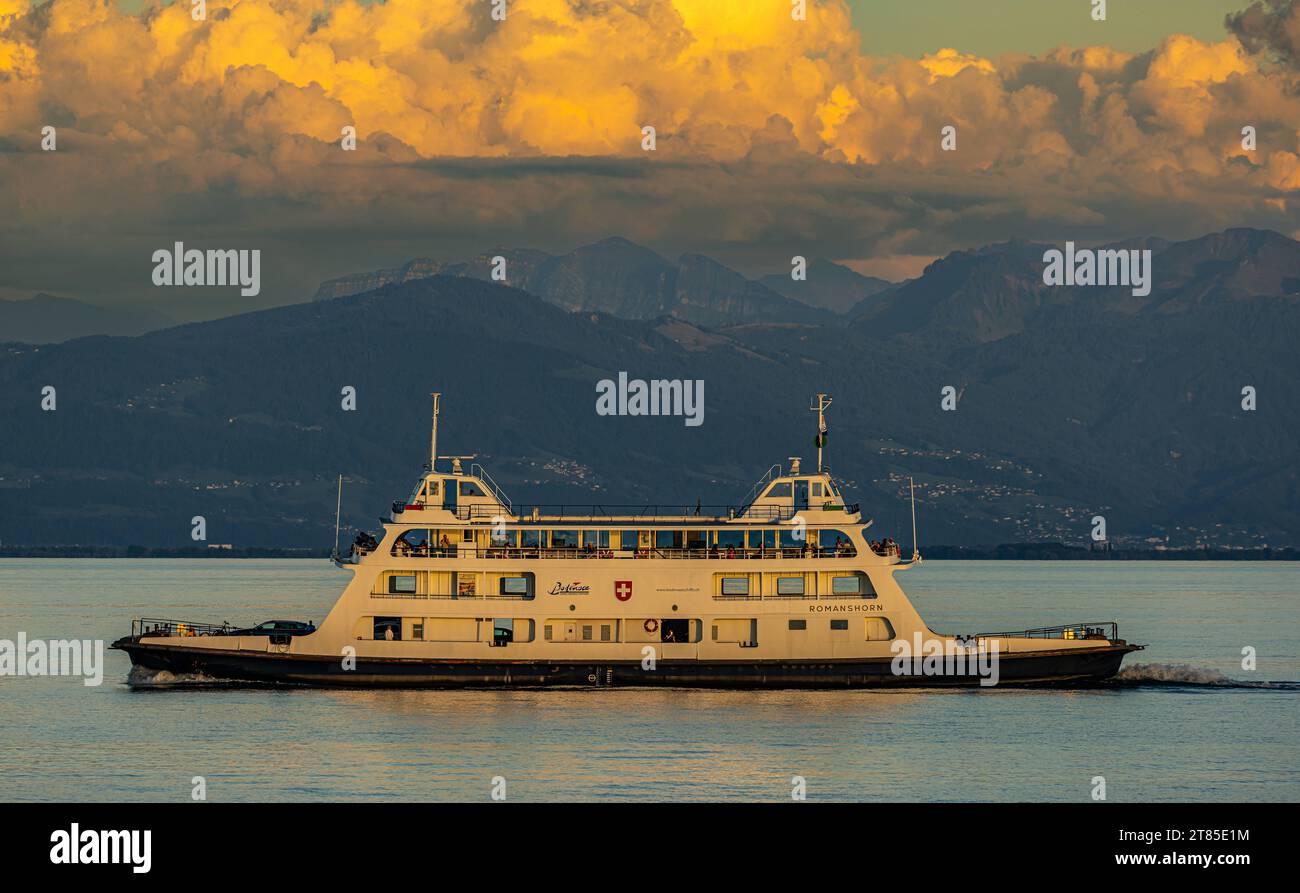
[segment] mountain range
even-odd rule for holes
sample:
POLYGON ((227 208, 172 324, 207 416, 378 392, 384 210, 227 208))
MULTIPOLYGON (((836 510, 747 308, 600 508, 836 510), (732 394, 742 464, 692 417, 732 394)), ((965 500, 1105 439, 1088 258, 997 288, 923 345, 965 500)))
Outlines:
POLYGON ((862 295, 847 314, 796 302, 761 283, 741 284, 691 254, 673 264, 620 239, 595 252, 508 258, 509 286, 458 270, 383 271, 321 292, 318 300, 128 337, 87 337, 47 346, 8 342, 0 350, 0 483, 0 538, 5 544, 82 543, 190 545, 191 517, 205 516, 210 541, 249 546, 319 546, 331 542, 336 474, 345 473, 344 524, 362 528, 408 491, 427 456, 430 390, 444 392, 440 446, 447 455, 475 453, 516 501, 574 504, 735 503, 770 463, 813 454, 812 393, 832 394, 827 462, 883 536, 909 540, 908 477, 916 479, 921 542, 951 545, 1052 540, 1086 543, 1100 515, 1115 543, 1294 545, 1300 540, 1300 496, 1296 468, 1300 409, 1290 395, 1300 375, 1300 244, 1268 230, 1235 229, 1179 243, 1150 239, 1124 244, 1152 250, 1155 287, 1143 298, 1124 288, 1052 288, 1042 284, 1042 245, 1017 241, 948 255, 913 280, 862 295), (595 414, 596 382, 622 372, 633 378, 693 379, 705 382, 705 424, 690 428, 678 417, 608 417, 595 414), (702 281, 721 283, 705 305, 679 299, 702 281), (56 388, 57 409, 41 410, 44 387, 56 388), (356 388, 356 411, 341 408, 346 386, 356 388), (956 410, 943 409, 945 387, 956 397, 956 410))
POLYGON ((768 322, 828 323, 862 300, 892 285, 887 281, 858 274, 847 267, 820 258, 810 261, 806 279, 795 280, 790 274, 771 275, 755 281, 701 254, 686 253, 671 263, 656 252, 617 236, 557 256, 534 250, 496 249, 465 262, 441 263, 425 258, 414 259, 397 268, 350 275, 323 282, 314 298, 327 301, 384 286, 443 275, 491 281, 495 257, 504 259, 505 282, 571 312, 602 312, 628 319, 647 320, 668 316, 705 326, 768 322))
POLYGON ((27 343, 51 343, 91 335, 134 335, 169 325, 171 321, 163 314, 149 309, 133 310, 103 307, 78 300, 39 293, 26 300, 0 300, 0 341, 15 341, 27 343))

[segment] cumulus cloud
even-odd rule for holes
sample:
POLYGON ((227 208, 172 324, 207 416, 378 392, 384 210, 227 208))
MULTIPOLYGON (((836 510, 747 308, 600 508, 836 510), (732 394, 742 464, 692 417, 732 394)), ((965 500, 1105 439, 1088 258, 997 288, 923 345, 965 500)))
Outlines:
POLYGON ((1295 58, 1295 3, 1256 4, 1231 20, 1223 42, 1204 42, 1177 33, 1141 55, 1096 46, 988 60, 942 46, 920 59, 865 57, 844 2, 810 3, 807 22, 793 21, 786 0, 510 0, 506 22, 495 22, 481 0, 340 0, 208 0, 206 22, 193 22, 187 2, 125 14, 110 0, 55 0, 29 11, 24 0, 0 0, 0 192, 14 212, 1 221, 9 289, 123 292, 139 277, 133 258, 164 238, 205 238, 279 247, 263 253, 280 301, 308 295, 318 279, 360 266, 502 244, 560 248, 618 232, 668 250, 702 250, 752 269, 786 265, 793 249, 855 261, 925 257, 1001 237, 1110 238, 1149 233, 1178 237, 1238 223, 1297 229, 1296 189, 1300 187, 1300 75, 1272 63, 1295 58), (358 128, 359 151, 342 153, 337 142, 345 124, 358 128), (39 152, 40 127, 58 126, 59 151, 39 152), (1241 150, 1241 128, 1249 123, 1261 133, 1256 153, 1241 150), (958 151, 941 151, 940 129, 957 127, 958 151), (642 126, 658 130, 657 151, 641 150, 642 126))

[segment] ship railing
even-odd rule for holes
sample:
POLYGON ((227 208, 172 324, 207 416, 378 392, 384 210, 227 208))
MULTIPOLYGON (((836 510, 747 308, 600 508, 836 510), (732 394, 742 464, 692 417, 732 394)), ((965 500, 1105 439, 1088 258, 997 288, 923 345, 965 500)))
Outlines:
POLYGON ((756 481, 741 502, 744 505, 748 507, 758 495, 765 485, 782 474, 782 466, 779 464, 774 464, 769 468, 767 472, 756 481))
POLYGON ((464 593, 453 594, 449 593, 413 593, 371 592, 370 599, 403 599, 426 600, 472 600, 476 599, 505 600, 535 600, 535 594, 464 593))
POLYGON ((1118 641, 1118 628, 1116 622, 1086 622, 1014 631, 977 634, 971 638, 1024 638, 1078 640, 1099 640, 1118 641))
POLYGON ((170 637, 226 635, 237 628, 228 623, 216 624, 156 618, 140 618, 132 621, 132 637, 148 637, 153 636, 170 637))
POLYGON ((711 598, 716 601, 837 601, 854 600, 873 600, 878 598, 878 594, 873 592, 848 594, 842 593, 790 594, 778 594, 774 593, 760 594, 730 594, 716 593, 711 598))
MULTIPOLYGON (((733 519, 738 516, 735 506, 688 504, 672 504, 616 505, 576 504, 528 504, 512 508, 509 514, 520 521, 527 522, 535 515, 549 523, 557 521, 590 521, 616 519, 632 521, 655 518, 670 518, 687 522, 714 523, 733 519)), ((458 520, 489 520, 504 513, 499 507, 480 505, 457 506, 455 514, 458 520)))
POLYGON ((484 467, 477 463, 473 463, 471 467, 471 475, 478 478, 485 483, 504 509, 507 514, 511 513, 511 502, 502 489, 488 473, 484 467))
POLYGON ((707 547, 685 548, 660 548, 617 549, 574 547, 530 547, 495 546, 476 548, 459 553, 452 549, 449 555, 470 554, 478 558, 523 560, 534 559, 649 559, 682 560, 804 559, 854 558, 857 550, 840 551, 832 547, 810 547, 806 550, 800 547, 764 548, 707 547))

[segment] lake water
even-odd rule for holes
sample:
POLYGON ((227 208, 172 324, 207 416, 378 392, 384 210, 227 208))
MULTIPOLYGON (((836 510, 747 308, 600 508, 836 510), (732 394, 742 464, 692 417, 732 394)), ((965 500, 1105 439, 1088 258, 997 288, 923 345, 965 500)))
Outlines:
MULTIPOLYGON (((934 629, 959 633, 1117 619, 1121 636, 1150 647, 1126 658, 1124 679, 1109 687, 1078 690, 747 692, 600 690, 523 692, 365 691, 173 686, 143 690, 126 685, 129 659, 107 650, 104 684, 94 688, 68 678, 0 677, 0 801, 188 801, 193 776, 204 777, 209 801, 413 800, 485 801, 500 775, 510 800, 789 800, 793 775, 806 779, 808 799, 888 801, 1087 801, 1094 776, 1103 776, 1110 801, 1300 801, 1300 563, 930 562, 900 575, 900 581, 934 629), (1257 652, 1257 670, 1242 670, 1242 648, 1257 652)), ((272 618, 322 619, 349 576, 322 561, 0 559, 0 638, 118 638, 139 615, 250 623, 272 618)))

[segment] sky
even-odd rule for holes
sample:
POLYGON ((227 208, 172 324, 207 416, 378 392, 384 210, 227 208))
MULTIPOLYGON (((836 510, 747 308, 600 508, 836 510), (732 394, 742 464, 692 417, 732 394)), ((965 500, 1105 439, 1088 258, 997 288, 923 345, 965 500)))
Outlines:
POLYGON ((425 256, 457 260, 501 246, 561 251, 622 234, 668 255, 700 251, 751 275, 788 269, 791 256, 827 257, 891 279, 915 274, 935 256, 1008 239, 1098 241, 1152 235, 1181 239, 1243 224, 1300 233, 1300 6, 1293 0, 1109 0, 1106 21, 1091 20, 1091 0, 912 0, 908 3, 810 0, 806 21, 792 20, 790 0, 509 0, 505 22, 491 19, 491 0, 391 0, 384 4, 306 0, 209 0, 206 21, 193 21, 188 2, 161 7, 99 0, 51 0, 32 13, 24 0, 0 0, 0 298, 20 298, 44 291, 105 304, 157 303, 176 320, 307 300, 321 280, 425 256), (199 248, 261 249, 263 291, 159 289, 152 284, 152 253, 177 241, 199 248), (357 150, 344 151, 339 137, 349 125, 357 130, 357 150), (41 150, 44 127, 55 127, 55 151, 41 150), (1257 147, 1243 148, 1242 127, 1256 128, 1257 147), (941 132, 955 127, 955 151, 943 150, 941 132), (645 126, 656 128, 653 152, 644 143, 645 126))

